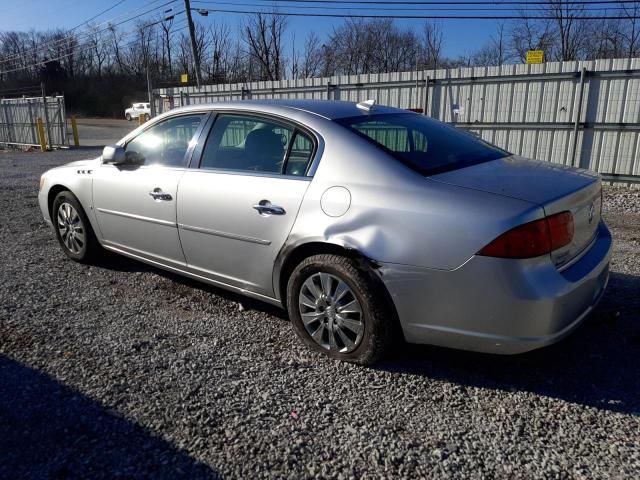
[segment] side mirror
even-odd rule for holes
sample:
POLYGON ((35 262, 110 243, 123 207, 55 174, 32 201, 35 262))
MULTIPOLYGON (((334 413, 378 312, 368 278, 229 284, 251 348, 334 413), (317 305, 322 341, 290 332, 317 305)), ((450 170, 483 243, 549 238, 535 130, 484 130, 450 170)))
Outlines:
POLYGON ((109 145, 104 147, 102 155, 102 164, 109 164, 118 165, 126 163, 126 158, 125 151, 123 147, 118 145, 109 145))

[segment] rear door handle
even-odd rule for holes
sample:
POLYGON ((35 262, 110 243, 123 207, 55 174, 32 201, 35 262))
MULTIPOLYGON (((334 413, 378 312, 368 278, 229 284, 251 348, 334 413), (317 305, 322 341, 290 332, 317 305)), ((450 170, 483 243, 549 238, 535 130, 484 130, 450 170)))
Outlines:
POLYGON ((159 201, 170 201, 173 199, 172 198, 171 194, 162 192, 162 189, 157 187, 153 191, 149 192, 149 194, 154 200, 159 201))
POLYGON ((271 215, 283 215, 287 212, 282 207, 275 205, 271 204, 270 200, 262 200, 257 204, 253 205, 253 209, 257 210, 259 214, 264 216, 271 215))

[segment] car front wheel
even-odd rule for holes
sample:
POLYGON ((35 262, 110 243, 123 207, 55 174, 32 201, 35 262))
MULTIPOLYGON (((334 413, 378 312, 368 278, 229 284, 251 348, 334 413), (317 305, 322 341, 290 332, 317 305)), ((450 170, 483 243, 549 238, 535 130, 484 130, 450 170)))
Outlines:
POLYGON ((309 257, 300 263, 294 270, 288 282, 287 295, 287 308, 293 325, 298 335, 308 346, 333 358, 363 365, 370 365, 382 357, 391 344, 394 318, 380 291, 380 286, 366 273, 359 268, 357 262, 351 259, 336 255, 322 254, 309 257))
POLYGON ((131 121, 132 119, 131 115, 128 112, 125 116, 125 117, 127 121, 131 121))
POLYGON ((98 254, 101 249, 86 215, 78 199, 70 191, 62 191, 55 197, 52 208, 52 221, 55 229, 56 237, 65 254, 70 258, 79 262, 86 262, 92 259, 98 254))

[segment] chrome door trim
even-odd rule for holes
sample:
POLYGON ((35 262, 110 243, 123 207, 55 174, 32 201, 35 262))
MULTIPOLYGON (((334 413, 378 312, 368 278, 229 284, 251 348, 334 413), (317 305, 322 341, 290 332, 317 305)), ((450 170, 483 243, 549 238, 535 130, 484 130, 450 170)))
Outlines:
POLYGON ((254 243, 262 245, 270 245, 271 241, 248 236, 241 235, 225 232, 198 227, 182 224, 178 224, 178 227, 185 230, 221 237, 226 238, 254 243))
POLYGON ((102 213, 138 220, 161 225, 177 228, 177 223, 144 216, 118 211, 111 210, 100 208, 95 209, 102 213))

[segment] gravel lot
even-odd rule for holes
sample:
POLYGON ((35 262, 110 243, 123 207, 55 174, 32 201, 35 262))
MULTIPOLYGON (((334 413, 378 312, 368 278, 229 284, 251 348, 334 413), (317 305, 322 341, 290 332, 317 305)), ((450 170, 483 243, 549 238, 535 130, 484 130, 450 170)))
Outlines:
POLYGON ((333 362, 310 352, 298 342, 284 312, 117 256, 109 256, 98 266, 85 266, 66 260, 40 215, 36 197, 39 174, 51 166, 97 154, 95 149, 43 153, 0 153, 0 435, 0 478, 216 478, 308 477, 357 478, 401 477, 510 478, 640 478, 640 259, 640 189, 607 188, 604 213, 616 240, 610 287, 598 310, 576 333, 556 346, 516 357, 480 355, 430 347, 407 347, 374 369, 333 362))

